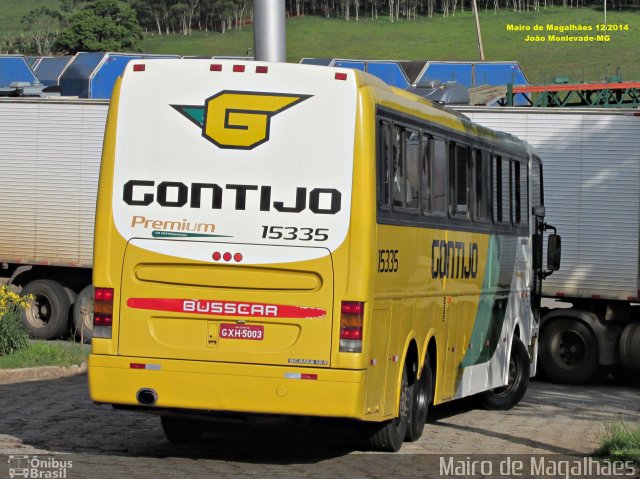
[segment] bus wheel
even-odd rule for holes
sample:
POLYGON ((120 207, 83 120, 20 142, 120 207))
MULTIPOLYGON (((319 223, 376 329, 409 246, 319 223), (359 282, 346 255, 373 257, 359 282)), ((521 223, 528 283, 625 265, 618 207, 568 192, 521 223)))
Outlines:
POLYGON ((580 321, 572 318, 555 318, 542 329, 540 339, 540 351, 539 355, 541 368, 548 378, 555 382, 567 384, 583 384, 593 379, 599 371, 599 357, 597 340, 590 328, 580 321))
POLYGON ((380 423, 371 424, 369 440, 371 448, 376 451, 393 452, 397 452, 401 447, 404 440, 407 428, 410 411, 412 391, 413 387, 409 386, 406 364, 403 370, 400 397, 399 412, 399 416, 393 419, 380 423))
POLYGON ((507 385, 480 394, 479 399, 481 403, 486 409, 495 410, 505 410, 510 409, 516 405, 521 399, 525 393, 528 385, 530 373, 530 367, 529 356, 526 347, 518 337, 513 338, 509 364, 509 376, 507 385))
POLYGON ((428 353, 423 368, 422 374, 412 388, 410 411, 405 438, 406 441, 411 442, 417 441, 422 435, 428 414, 429 405, 431 401, 432 385, 432 373, 428 353))
POLYGON ((201 421, 187 418, 168 416, 161 416, 161 423, 164 434, 169 441, 174 444, 183 444, 196 442, 200 440, 207 426, 201 421))
POLYGON ((70 306, 69 296, 65 290, 58 282, 51 280, 34 280, 25 285, 21 293, 22 296, 32 295, 32 299, 23 314, 23 325, 31 337, 37 339, 52 339, 63 335, 67 329, 70 306))

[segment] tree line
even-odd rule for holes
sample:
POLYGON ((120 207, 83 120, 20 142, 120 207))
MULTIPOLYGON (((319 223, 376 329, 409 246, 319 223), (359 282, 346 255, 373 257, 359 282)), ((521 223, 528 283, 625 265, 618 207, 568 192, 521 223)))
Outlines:
MULTIPOLYGON (((8 37, 0 42, 0 53, 15 53, 41 55, 58 54, 70 54, 80 51, 137 51, 144 35, 167 35, 172 34, 191 35, 194 30, 225 32, 231 29, 239 29, 252 22, 254 3, 250 0, 59 0, 50 2, 48 6, 32 10, 21 21, 25 31, 12 37, 8 37)), ((471 10, 472 0, 285 0, 286 16, 291 17, 308 15, 343 19, 347 21, 358 21, 362 18, 415 21, 419 17, 454 16, 457 11, 471 10)), ((476 0, 479 9, 494 10, 508 9, 518 12, 536 10, 552 6, 575 7, 591 6, 585 4, 585 0, 476 0)), ((607 0, 608 7, 612 9, 627 6, 638 6, 640 0, 607 0)))

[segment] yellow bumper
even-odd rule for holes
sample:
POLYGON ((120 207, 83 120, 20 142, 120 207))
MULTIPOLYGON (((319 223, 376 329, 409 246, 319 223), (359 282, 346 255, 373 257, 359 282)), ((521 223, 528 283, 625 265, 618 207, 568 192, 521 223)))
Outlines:
POLYGON ((88 363, 90 397, 94 402, 123 405, 139 405, 136 396, 140 389, 149 388, 154 390, 159 398, 154 407, 218 411, 336 417, 364 419, 365 409, 365 371, 306 368, 295 365, 287 366, 272 366, 155 359, 91 354, 88 363), (317 375, 317 379, 297 379, 304 374, 317 375), (146 369, 132 368, 131 363, 140 365, 147 364, 146 369))

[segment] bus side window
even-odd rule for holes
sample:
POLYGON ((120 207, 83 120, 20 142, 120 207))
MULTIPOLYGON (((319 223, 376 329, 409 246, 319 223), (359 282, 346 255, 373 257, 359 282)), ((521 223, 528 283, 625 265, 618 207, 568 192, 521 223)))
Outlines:
POLYGON ((490 218, 490 197, 489 193, 490 189, 490 165, 487 151, 474 149, 473 183, 475 188, 474 193, 475 198, 473 215, 475 219, 486 220, 490 218))
POLYGON ((469 188, 470 184, 469 179, 469 164, 470 156, 468 147, 454 142, 450 142, 449 149, 449 191, 450 207, 449 211, 451 215, 469 217, 469 188))
POLYGON ((446 214, 446 205, 447 169, 446 164, 447 160, 446 149, 447 149, 445 140, 441 138, 434 138, 433 158, 432 167, 432 185, 433 197, 432 212, 446 214))
POLYGON ((502 160, 500 156, 494 155, 492 158, 492 176, 493 198, 493 217, 495 222, 503 222, 502 197, 503 190, 502 183, 502 160))
MULTIPOLYGON (((534 159, 531 163, 531 169, 530 206, 531 208, 543 205, 542 182, 542 166, 539 159, 538 160, 535 156, 534 159)), ((532 208, 528 211, 532 214, 532 208)))
POLYGON ((390 174, 391 134, 390 123, 386 121, 380 121, 379 126, 379 135, 378 182, 378 201, 379 207, 388 208, 390 205, 390 174))
POLYGON ((520 163, 516 160, 511 160, 511 183, 513 186, 513 198, 511 204, 513 208, 511 215, 514 224, 518 224, 522 223, 522 212, 520 209, 522 205, 522 197, 521 199, 522 190, 520 187, 520 163))
POLYGON ((392 178, 392 198, 394 206, 404 207, 406 202, 406 185, 405 172, 403 162, 403 149, 404 145, 403 138, 404 131, 399 127, 394 125, 392 133, 392 178))
POLYGON ((405 153, 405 169, 407 182, 406 187, 406 208, 418 209, 420 205, 420 135, 416 130, 405 129, 405 145, 404 149, 405 153))
POLYGON ((526 200, 523 202, 522 194, 526 189, 523 190, 522 185, 521 164, 517 159, 512 162, 512 176, 513 194, 512 205, 513 209, 512 216, 514 224, 521 224, 524 219, 525 223, 527 216, 525 212, 523 215, 523 204, 526 204, 526 200))
POLYGON ((503 222, 508 223, 512 222, 511 213, 511 201, 512 193, 511 195, 512 186, 511 177, 512 179, 511 168, 511 162, 507 159, 503 158, 502 163, 502 202, 503 222))
POLYGON ((421 206, 423 211, 427 212, 431 211, 432 205, 432 200, 431 196, 432 190, 432 153, 433 139, 423 132, 422 137, 420 156, 421 174, 421 206))

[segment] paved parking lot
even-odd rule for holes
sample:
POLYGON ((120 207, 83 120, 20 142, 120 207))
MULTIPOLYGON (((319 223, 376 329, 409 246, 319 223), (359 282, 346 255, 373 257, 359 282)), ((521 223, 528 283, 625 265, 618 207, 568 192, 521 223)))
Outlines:
MULTIPOLYGON (((551 454, 574 455, 587 454, 593 451, 605 426, 620 420, 640 423, 640 386, 621 386, 611 382, 585 387, 558 386, 544 382, 534 382, 519 406, 508 412, 493 412, 477 409, 473 401, 467 400, 435 408, 424 435, 418 442, 404 445, 399 454, 373 454, 366 451, 351 423, 337 422, 285 422, 272 420, 261 423, 222 425, 198 446, 173 446, 164 437, 157 417, 114 410, 107 406, 96 407, 88 400, 86 374, 70 378, 0 385, 0 455, 13 456, 14 465, 17 458, 26 456, 73 462, 65 477, 153 478, 210 477, 351 477, 440 477, 439 458, 454 455, 494 454, 510 455, 527 454, 551 454)), ((10 463, 0 457, 0 478, 8 477, 10 463)))

